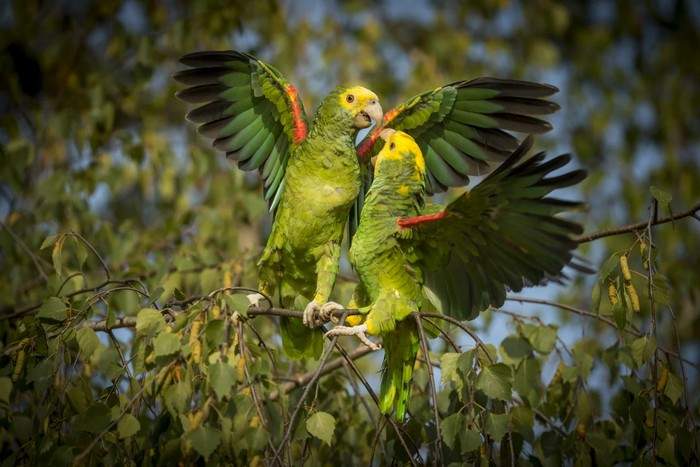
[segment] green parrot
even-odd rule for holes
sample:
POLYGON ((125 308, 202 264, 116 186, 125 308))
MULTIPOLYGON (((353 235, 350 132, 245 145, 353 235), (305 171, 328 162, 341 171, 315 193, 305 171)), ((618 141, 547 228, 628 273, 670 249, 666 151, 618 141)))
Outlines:
MULTIPOLYGON (((360 190, 360 168, 355 146, 357 131, 382 120, 382 110, 376 95, 365 87, 338 87, 322 100, 310 126, 307 122, 302 103, 295 88, 287 82, 277 70, 246 53, 232 52, 197 52, 184 56, 180 62, 193 68, 176 73, 175 80, 190 86, 176 95, 187 103, 206 103, 188 113, 187 119, 200 125, 197 132, 214 139, 213 146, 223 151, 244 170, 259 170, 264 181, 264 195, 274 216, 272 230, 259 262, 259 290, 266 295, 277 298, 283 307, 293 308, 299 298, 307 303, 303 323, 294 319, 281 319, 281 330, 285 351, 293 358, 318 356, 322 350, 323 335, 306 327, 317 323, 317 315, 328 301, 339 266, 341 242, 349 211, 360 190)), ((253 293, 249 298, 255 306, 262 296, 253 293)))
MULTIPOLYGON (((180 60, 190 68, 175 74, 174 79, 188 86, 176 95, 185 102, 202 105, 190 111, 186 118, 198 125, 198 133, 214 139, 213 146, 223 151, 243 170, 258 170, 263 180, 263 191, 273 216, 272 231, 259 261, 259 290, 290 309, 305 303, 303 321, 284 319, 280 323, 285 352, 293 358, 318 357, 322 349, 322 333, 309 329, 329 320, 332 311, 343 306, 328 301, 339 267, 340 247, 346 223, 352 235, 357 225, 365 193, 371 182, 370 158, 380 141, 377 135, 381 129, 395 127, 414 135, 428 158, 426 173, 431 193, 468 183, 468 175, 486 173, 493 163, 501 161, 519 141, 504 130, 539 133, 552 129, 548 122, 531 116, 547 114, 558 110, 557 105, 542 98, 557 92, 555 87, 530 82, 484 78, 453 83, 416 96, 383 116, 377 95, 362 86, 338 87, 323 99, 310 124, 296 89, 274 68, 249 54, 235 51, 190 53, 180 60), (370 126, 373 121, 376 127, 356 149, 355 142, 359 130, 370 126)), ((263 296, 252 293, 249 298, 254 306, 263 296)))
POLYGON ((379 348, 365 334, 381 335, 385 352, 380 393, 380 409, 402 422, 406 413, 411 378, 419 345, 419 337, 415 321, 407 318, 414 312, 431 307, 462 320, 474 319, 484 308, 503 306, 507 290, 520 291, 524 286, 540 284, 546 279, 562 277, 562 269, 571 263, 576 243, 572 236, 583 231, 580 225, 560 218, 556 214, 580 207, 582 203, 547 197, 552 191, 579 183, 586 176, 584 171, 576 170, 556 176, 547 176, 553 171, 566 165, 571 157, 562 155, 546 161, 544 152, 524 160, 533 141, 530 136, 496 169, 472 190, 463 194, 445 207, 425 205, 426 185, 426 162, 416 141, 403 131, 385 130, 380 135, 386 142, 376 158, 373 183, 366 196, 359 225, 350 250, 350 260, 360 279, 349 308, 358 308, 363 315, 350 317, 349 326, 335 326, 326 335, 354 335, 374 349, 379 348))

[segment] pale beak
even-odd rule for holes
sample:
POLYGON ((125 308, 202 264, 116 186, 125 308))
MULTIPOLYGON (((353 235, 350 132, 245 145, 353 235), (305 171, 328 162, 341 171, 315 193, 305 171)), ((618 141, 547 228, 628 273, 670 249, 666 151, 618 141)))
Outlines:
POLYGON ((373 122, 378 125, 383 121, 383 113, 380 103, 375 99, 371 99, 368 103, 357 115, 355 115, 353 123, 356 128, 360 129, 369 127, 373 122))
POLYGON ((381 106, 378 100, 374 99, 369 102, 369 103, 364 109, 367 114, 371 117, 372 121, 376 124, 381 124, 383 119, 383 111, 381 106))

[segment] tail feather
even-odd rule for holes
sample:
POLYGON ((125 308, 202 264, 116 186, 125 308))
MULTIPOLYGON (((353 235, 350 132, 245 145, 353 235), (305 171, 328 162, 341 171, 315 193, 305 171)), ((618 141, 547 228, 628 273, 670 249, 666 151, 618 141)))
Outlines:
POLYGON ((381 412, 387 414, 393 413, 394 418, 399 422, 403 422, 406 414, 410 392, 413 371, 419 345, 418 335, 414 323, 409 320, 398 323, 396 330, 383 336, 383 345, 385 352, 379 398, 381 412))

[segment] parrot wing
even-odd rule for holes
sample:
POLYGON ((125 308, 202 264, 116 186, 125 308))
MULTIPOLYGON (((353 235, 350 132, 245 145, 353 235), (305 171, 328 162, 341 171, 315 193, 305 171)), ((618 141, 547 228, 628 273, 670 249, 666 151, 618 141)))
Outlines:
POLYGON ((585 170, 576 170, 549 177, 551 172, 564 166, 570 161, 570 155, 561 155, 546 161, 543 151, 524 161, 524 157, 533 143, 529 136, 502 164, 471 191, 462 195, 441 211, 397 220, 398 236, 409 258, 422 272, 427 295, 442 312, 464 319, 472 319, 489 306, 499 307, 503 305, 507 290, 519 291, 525 286, 538 284, 549 278, 562 277, 562 269, 571 262, 577 243, 573 236, 582 232, 582 226, 555 216, 559 213, 581 207, 583 203, 547 197, 552 191, 577 184, 586 177, 585 170))
POLYGON ((426 159, 428 192, 432 194, 444 191, 449 187, 462 186, 468 184, 468 175, 484 175, 490 171, 491 164, 502 161, 518 147, 518 140, 505 130, 534 134, 545 133, 553 128, 548 122, 532 116, 550 114, 560 109, 557 104, 543 99, 559 91, 555 86, 524 81, 483 77, 468 81, 459 81, 419 94, 386 113, 382 124, 373 130, 359 145, 357 154, 366 159, 380 150, 383 143, 378 134, 386 127, 407 132, 415 139, 426 159))
POLYGON ((188 86, 176 94, 179 99, 192 104, 204 104, 188 112, 186 119, 198 125, 197 131, 205 137, 213 138, 213 147, 226 152, 227 157, 237 161, 239 168, 246 171, 259 170, 264 182, 264 196, 273 212, 278 204, 287 163, 292 148, 302 142, 306 136, 308 124, 303 105, 294 86, 288 83, 278 70, 248 54, 235 51, 207 51, 187 54, 179 60, 190 68, 177 72, 174 76, 175 80, 188 86))

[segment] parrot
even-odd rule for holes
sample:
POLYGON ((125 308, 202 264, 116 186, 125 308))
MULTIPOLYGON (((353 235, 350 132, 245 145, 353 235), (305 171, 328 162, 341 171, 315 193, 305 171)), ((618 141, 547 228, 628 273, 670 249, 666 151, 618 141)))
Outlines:
POLYGON ((189 68, 176 72, 174 79, 187 87, 175 95, 185 103, 200 105, 187 113, 186 119, 197 125, 197 133, 213 140, 213 147, 222 151, 244 171, 258 170, 262 180, 264 197, 272 215, 272 229, 258 262, 258 294, 249 294, 250 303, 255 307, 263 297, 272 297, 285 308, 303 307, 303 321, 282 317, 280 327, 284 350, 292 358, 319 358, 323 344, 323 334, 312 329, 329 320, 333 311, 344 307, 329 300, 339 268, 341 244, 347 226, 349 239, 357 228, 364 198, 371 183, 370 159, 382 142, 377 133, 388 128, 400 129, 414 136, 427 156, 426 176, 431 194, 467 184, 469 175, 485 173, 517 146, 518 139, 506 131, 541 133, 552 129, 547 121, 531 116, 549 114, 559 109, 558 105, 545 99, 558 91, 554 86, 523 81, 486 78, 455 82, 415 96, 384 115, 379 99, 373 91, 361 86, 338 86, 322 99, 310 122, 297 89, 277 69, 247 53, 236 51, 203 51, 186 54, 179 61, 189 68), (357 145, 358 132, 373 125, 374 129, 357 145))
POLYGON ((585 170, 574 170, 555 176, 548 175, 570 162, 570 156, 566 154, 547 160, 544 151, 525 159, 534 139, 530 135, 493 171, 472 189, 462 194, 446 206, 425 203, 427 162, 414 138, 402 131, 384 129, 380 135, 384 144, 375 161, 373 182, 365 198, 360 221, 349 252, 350 261, 360 278, 348 308, 357 308, 361 315, 348 317, 347 325, 338 325, 327 332, 327 336, 354 335, 373 349, 380 348, 366 336, 381 336, 384 350, 379 400, 381 411, 402 422, 406 415, 412 375, 420 342, 417 326, 411 314, 430 308, 462 320, 472 320, 484 309, 503 306, 507 290, 518 291, 547 280, 564 277, 563 267, 575 265, 572 259, 577 243, 573 236, 582 232, 581 225, 555 215, 580 208, 582 202, 564 200, 547 196, 554 190, 575 185, 586 177, 585 170))

